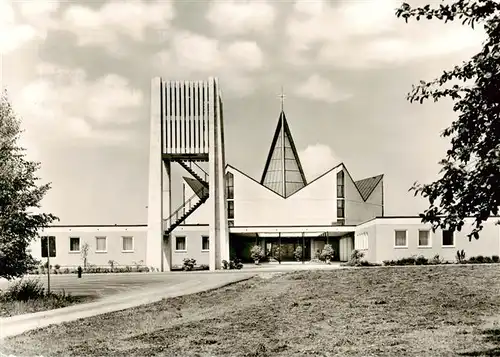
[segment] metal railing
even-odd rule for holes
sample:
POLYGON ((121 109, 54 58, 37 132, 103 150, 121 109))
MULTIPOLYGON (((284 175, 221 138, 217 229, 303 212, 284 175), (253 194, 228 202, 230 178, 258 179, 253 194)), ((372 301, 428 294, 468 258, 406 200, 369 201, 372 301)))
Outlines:
POLYGON ((193 209, 199 202, 208 197, 208 190, 204 187, 197 191, 168 217, 169 218, 164 219, 164 231, 171 227, 174 224, 190 213, 191 209, 193 209), (192 203, 196 198, 198 199, 196 203, 192 203), (200 193, 202 195, 200 198, 200 193))

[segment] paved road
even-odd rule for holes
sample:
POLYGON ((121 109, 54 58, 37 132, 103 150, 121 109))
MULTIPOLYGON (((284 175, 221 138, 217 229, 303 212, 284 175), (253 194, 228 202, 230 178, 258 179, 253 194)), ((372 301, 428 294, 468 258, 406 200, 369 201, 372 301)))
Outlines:
POLYGON ((78 280, 74 277, 61 275, 57 277, 54 282, 55 286, 60 287, 64 286, 67 291, 75 294, 80 293, 87 294, 92 291, 102 297, 98 300, 90 303, 76 305, 54 310, 16 316, 0 319, 0 340, 7 337, 17 335, 27 331, 52 325, 130 308, 141 305, 155 302, 165 298, 197 293, 208 290, 222 287, 226 285, 251 278, 255 273, 198 274, 192 273, 177 274, 173 273, 161 274, 149 274, 139 273, 137 274, 112 274, 106 275, 102 274, 88 275, 84 278, 78 280), (120 290, 120 294, 116 293, 120 290))

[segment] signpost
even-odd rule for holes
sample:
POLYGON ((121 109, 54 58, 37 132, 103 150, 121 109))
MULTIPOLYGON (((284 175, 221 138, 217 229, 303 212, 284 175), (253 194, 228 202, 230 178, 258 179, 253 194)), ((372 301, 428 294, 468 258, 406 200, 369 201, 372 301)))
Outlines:
POLYGON ((50 272, 51 268, 50 261, 50 257, 56 257, 56 246, 55 237, 53 236, 42 236, 41 238, 41 242, 42 258, 47 258, 47 265, 48 271, 47 275, 48 279, 48 294, 50 294, 50 272))

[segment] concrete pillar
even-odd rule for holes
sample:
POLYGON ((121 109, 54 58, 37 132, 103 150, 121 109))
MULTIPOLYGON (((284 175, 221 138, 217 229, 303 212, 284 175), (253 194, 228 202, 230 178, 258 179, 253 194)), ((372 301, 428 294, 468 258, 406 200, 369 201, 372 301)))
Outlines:
POLYGON ((209 82, 208 115, 209 113, 209 192, 210 198, 208 202, 211 208, 210 227, 210 242, 209 265, 210 270, 221 269, 221 260, 229 260, 229 238, 227 220, 227 214, 225 192, 225 168, 224 145, 222 109, 219 97, 218 83, 216 79, 210 77, 209 82))
POLYGON ((150 122, 149 165, 148 209, 148 225, 147 236, 146 259, 146 265, 157 270, 164 271, 163 256, 163 171, 162 148, 162 100, 163 91, 160 77, 152 78, 151 87, 150 122))
MULTIPOLYGON (((172 211, 171 176, 171 162, 167 160, 164 161, 162 166, 163 174, 163 215, 163 219, 167 218, 171 215, 172 211)), ((163 253, 162 260, 163 267, 162 271, 171 271, 172 251, 172 236, 171 234, 167 237, 163 237, 162 242, 162 249, 163 253)))

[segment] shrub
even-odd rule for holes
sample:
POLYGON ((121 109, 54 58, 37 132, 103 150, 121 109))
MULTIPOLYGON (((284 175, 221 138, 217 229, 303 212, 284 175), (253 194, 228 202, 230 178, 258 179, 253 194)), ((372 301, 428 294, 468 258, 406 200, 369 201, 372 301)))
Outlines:
POLYGON ((324 261, 331 261, 334 257, 335 252, 333 248, 330 244, 326 244, 323 249, 320 255, 320 259, 324 261))
POLYGON ((69 274, 70 272, 71 271, 67 268, 65 268, 63 272, 65 274, 69 274))
POLYGON ((209 270, 209 265, 203 264, 201 266, 200 264, 200 269, 203 270, 209 270))
POLYGON ((293 253, 296 260, 298 261, 302 260, 303 255, 303 251, 302 246, 297 246, 293 253))
POLYGON ((321 253, 319 249, 317 249, 313 257, 314 260, 319 260, 320 258, 321 253))
POLYGON ((8 301, 25 301, 37 299, 45 297, 45 289, 42 282, 37 279, 22 279, 17 281, 10 285, 5 293, 4 292, 3 298, 8 301))
POLYGON ((484 257, 482 255, 478 255, 476 258, 476 262, 479 263, 484 263, 485 261, 484 262, 484 257))
POLYGON ((436 254, 430 261, 429 259, 429 264, 432 265, 438 265, 443 263, 443 259, 438 255, 440 254, 436 254))
POLYGON ((492 262, 494 263, 498 263, 500 259, 498 255, 493 255, 492 258, 492 262))
POLYGON ((235 259, 229 261, 223 260, 222 263, 223 269, 227 270, 228 269, 242 269, 243 265, 240 259, 236 258, 233 258, 235 259))
POLYGON ((57 270, 59 270, 61 266, 58 264, 57 264, 53 267, 57 270))
POLYGON ((260 245, 254 245, 251 249, 251 256, 254 261, 257 262, 264 258, 264 251, 260 245))
POLYGON ((427 265, 428 263, 428 259, 421 255, 416 258, 415 263, 417 265, 427 265))
POLYGON ((116 263, 117 263, 117 262, 113 260, 109 260, 108 263, 110 265, 111 271, 113 271, 116 263))
POLYGON ((183 270, 186 271, 192 271, 194 267, 196 264, 196 260, 194 259, 188 258, 184 258, 183 261, 183 270))
POLYGON ((364 252, 360 252, 360 251, 355 249, 355 250, 352 251, 350 259, 345 265, 348 266, 360 266, 361 264, 361 260, 364 256, 364 252))
POLYGON ((457 263, 458 263, 462 264, 466 262, 465 257, 465 252, 462 248, 461 252, 460 250, 457 250, 456 257, 457 263))

